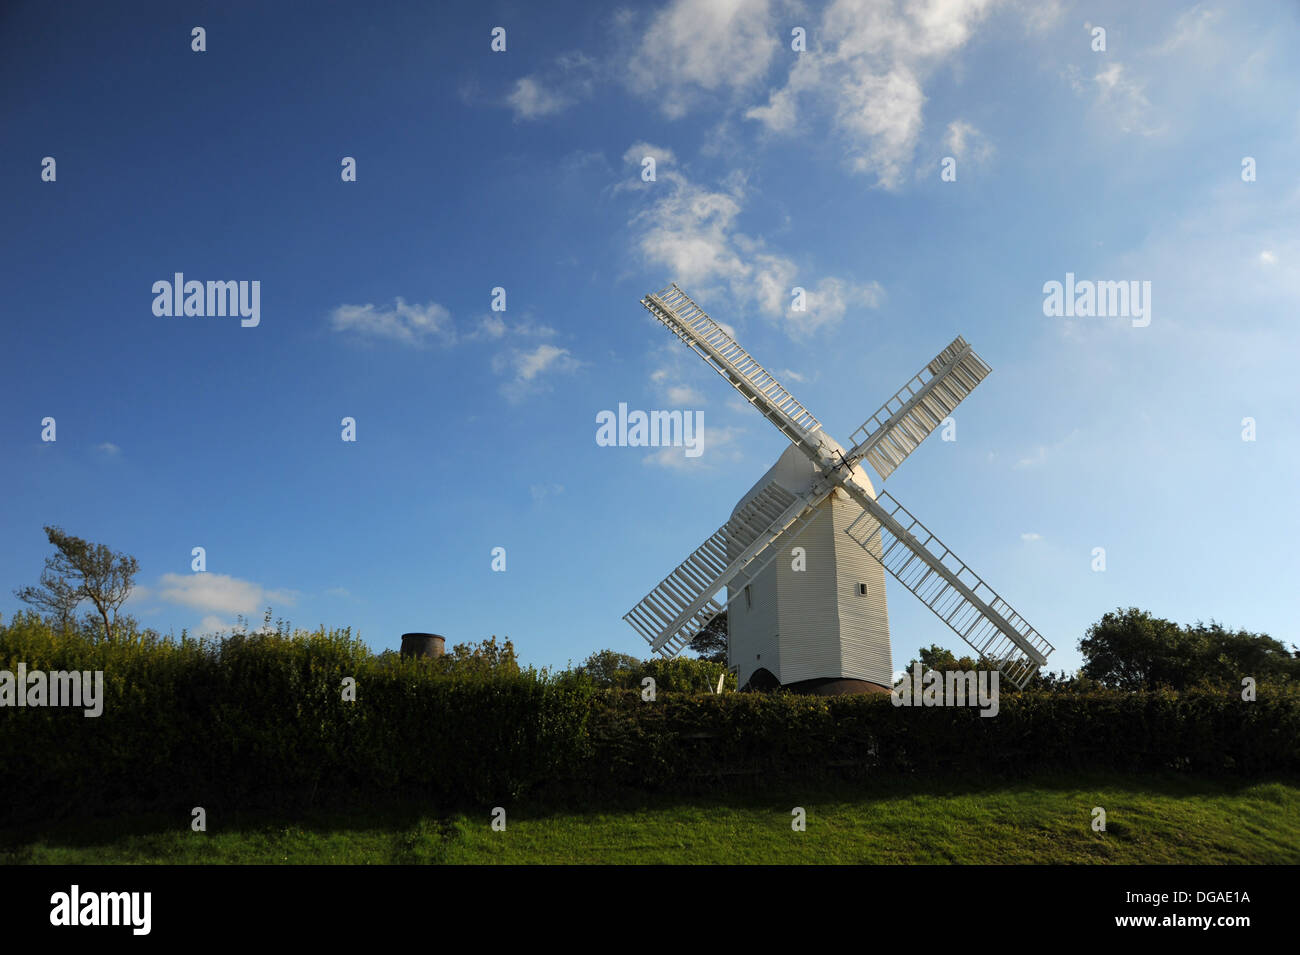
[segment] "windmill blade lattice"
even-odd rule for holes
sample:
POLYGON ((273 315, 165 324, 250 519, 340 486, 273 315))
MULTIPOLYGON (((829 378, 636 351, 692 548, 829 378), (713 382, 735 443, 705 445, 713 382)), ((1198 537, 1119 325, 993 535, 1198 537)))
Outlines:
POLYGON ((968 566, 887 492, 881 492, 845 532, 883 565, 901 584, 914 594, 970 646, 980 657, 995 664, 1001 673, 1022 689, 1055 649, 968 566))
POLYGON ((725 608, 727 601, 717 599, 724 588, 730 596, 754 578, 778 552, 771 545, 789 530, 795 535, 806 525, 817 502, 791 493, 779 485, 771 484, 765 488, 711 536, 623 617, 650 643, 652 650, 668 657, 676 656, 709 621, 725 608))
POLYGON ((992 370, 959 335, 951 344, 882 406, 880 410, 855 431, 850 439, 854 446, 845 456, 852 463, 865 457, 885 480, 992 370))
POLYGON ((820 422, 718 324, 674 284, 656 293, 646 296, 641 303, 655 317, 698 354, 795 444, 815 450, 820 446, 814 435, 822 430, 820 422))

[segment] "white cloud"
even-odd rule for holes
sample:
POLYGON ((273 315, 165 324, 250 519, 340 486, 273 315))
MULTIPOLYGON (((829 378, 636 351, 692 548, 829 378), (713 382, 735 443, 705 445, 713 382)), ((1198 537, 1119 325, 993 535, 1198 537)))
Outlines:
POLYGON ((540 501, 550 497, 556 496, 564 492, 564 485, 556 483, 549 483, 547 484, 536 484, 530 485, 530 494, 534 501, 540 501))
POLYGON ((500 340, 506 333, 506 323, 498 315, 488 314, 480 317, 478 328, 468 336, 477 339, 500 340))
POLYGON ((103 442, 97 446, 96 450, 107 456, 112 457, 120 455, 121 451, 120 447, 110 442, 103 442))
POLYGON ((1038 467, 1045 463, 1047 459, 1047 447, 1039 445, 1031 454, 1021 457, 1017 461, 1012 467, 1016 470, 1038 467))
POLYGON ((1274 265, 1278 261, 1276 256, 1271 250, 1262 250, 1259 256, 1260 262, 1265 265, 1274 265))
POLYGON ((392 340, 405 345, 421 346, 431 341, 447 344, 455 343, 456 336, 448 310, 436 302, 420 305, 409 305, 399 296, 392 307, 378 307, 372 304, 360 305, 340 305, 331 312, 330 322, 334 330, 364 337, 392 340))
POLYGON ((1053 27, 1063 18, 1065 12, 1063 0, 1022 0, 1017 6, 1017 15, 1023 19, 1027 34, 1041 34, 1053 27))
POLYGON ((706 426, 702 429, 702 439, 699 445, 700 454, 691 458, 686 455, 686 448, 681 446, 664 446, 647 455, 644 460, 645 465, 681 471, 699 468, 710 468, 719 464, 740 461, 743 457, 743 451, 738 442, 745 432, 743 428, 706 426))
POLYGON ((698 408, 707 403, 706 396, 685 381, 690 378, 699 380, 701 369, 696 361, 686 361, 684 350, 672 343, 661 345, 654 356, 656 367, 649 376, 649 381, 663 407, 698 408))
MULTIPOLYGON (((634 215, 631 222, 638 250, 647 263, 664 267, 672 279, 693 295, 716 290, 719 282, 739 306, 753 305, 768 318, 777 321, 791 337, 801 338, 839 322, 851 306, 877 307, 883 292, 878 283, 856 284, 834 277, 815 277, 800 269, 793 260, 766 250, 763 242, 738 231, 735 225, 746 198, 743 176, 733 174, 719 191, 697 185, 675 168, 660 168, 657 177, 658 197, 634 215), (805 311, 796 311, 792 308, 794 286, 805 288, 805 311)), ((625 154, 625 160, 635 165, 643 151, 656 148, 642 142, 625 154)))
POLYGON ((660 171, 659 178, 666 194, 634 217, 633 225, 639 230, 639 249, 648 261, 666 266, 674 280, 686 287, 695 287, 716 279, 739 282, 747 278, 753 269, 740 256, 733 244, 732 235, 736 218, 741 208, 738 196, 704 190, 689 183, 679 174, 660 171))
POLYGON ((589 96, 594 88, 596 65, 594 61, 580 52, 570 52, 560 56, 541 73, 531 74, 518 79, 504 102, 514 113, 516 120, 536 120, 557 114, 589 96))
POLYGON ((542 118, 562 111, 570 102, 566 97, 545 88, 535 76, 526 76, 518 80, 513 90, 507 97, 507 103, 514 111, 516 118, 528 120, 542 118))
POLYGON ((160 599, 204 611, 227 614, 247 614, 266 609, 267 605, 284 604, 293 605, 297 597, 295 592, 287 590, 270 590, 250 581, 243 580, 227 575, 210 573, 180 574, 169 573, 160 577, 160 599))
POLYGON ((959 160, 968 159, 977 163, 986 161, 993 155, 994 149, 986 136, 972 125, 962 120, 955 120, 948 125, 944 143, 949 155, 959 160))
POLYGON ((1098 92, 1096 108, 1106 114, 1107 119, 1123 132, 1149 136, 1161 132, 1160 128, 1152 126, 1149 121, 1150 103, 1145 94, 1143 83, 1127 74, 1124 65, 1117 61, 1109 64, 1097 72, 1094 79, 1098 92))
POLYGON ((630 146, 623 155, 624 162, 639 165, 644 157, 649 156, 654 157, 657 165, 675 165, 677 161, 674 151, 667 147, 658 146, 644 141, 638 141, 630 146))
POLYGON ((542 379, 544 375, 572 373, 583 365, 566 349, 548 344, 541 344, 532 350, 515 349, 499 354, 493 358, 493 369, 499 374, 509 375, 510 379, 502 385, 502 392, 510 401, 519 401, 546 388, 542 379))
POLYGON ((965 46, 978 24, 994 6, 997 0, 932 0, 924 3, 900 4, 891 0, 834 0, 825 10, 820 25, 809 34, 824 39, 825 45, 797 57, 784 85, 770 91, 767 104, 749 109, 745 116, 760 122, 772 133, 807 132, 808 124, 798 114, 802 100, 812 100, 816 108, 830 112, 831 126, 844 138, 849 166, 855 171, 876 176, 877 184, 890 190, 901 185, 905 166, 911 161, 923 123, 924 92, 921 84, 940 64, 965 46))
POLYGON ((1207 8, 1200 4, 1182 13, 1175 22, 1173 30, 1165 41, 1151 51, 1155 55, 1186 52, 1190 48, 1197 48, 1197 53, 1211 52, 1222 46, 1220 33, 1216 26, 1222 11, 1207 8))
POLYGON ((391 308, 380 308, 373 305, 341 305, 331 313, 331 324, 335 331, 373 339, 384 339, 416 347, 432 342, 445 346, 462 344, 500 341, 508 334, 515 337, 550 338, 556 334, 554 329, 526 317, 511 326, 497 313, 485 313, 461 329, 452 321, 449 311, 440 304, 409 305, 399 296, 391 308))
POLYGON ((352 595, 346 587, 328 587, 324 592, 326 596, 341 598, 350 598, 352 595))
POLYGON ((699 392, 689 386, 683 385, 671 386, 667 391, 668 401, 674 406, 698 405, 703 404, 705 400, 699 392))
POLYGON ((651 189, 656 184, 640 179, 644 169, 644 159, 653 158, 655 166, 656 183, 660 175, 660 171, 668 167, 676 165, 676 156, 670 148, 659 146, 643 141, 638 141, 625 150, 622 159, 625 164, 635 168, 635 174, 616 183, 611 191, 616 194, 625 190, 642 191, 651 189))
POLYGON ((510 328, 511 336, 518 337, 550 338, 556 335, 556 330, 547 325, 536 323, 527 318, 510 328))
POLYGON ((1033 542, 1042 540, 1042 536, 1040 534, 1033 532, 1027 532, 1020 535, 1022 541, 1029 542, 1033 542))
POLYGON ((526 382, 551 369, 558 371, 570 371, 578 368, 578 363, 567 350, 550 345, 543 344, 530 351, 515 351, 512 363, 519 380, 526 382))
POLYGON ((1040 467, 1047 463, 1050 457, 1054 457, 1061 451, 1069 446, 1080 434, 1080 429, 1076 428, 1058 441, 1050 445, 1038 445, 1031 452, 1020 457, 1012 466, 1012 470, 1022 470, 1040 467))
POLYGON ((765 76, 781 43, 769 0, 674 0, 656 14, 630 54, 629 81, 634 90, 656 101, 665 116, 679 119, 706 93, 733 93, 754 86, 765 76))
POLYGON ((806 381, 806 377, 790 369, 785 369, 780 372, 782 379, 789 380, 798 383, 806 381))

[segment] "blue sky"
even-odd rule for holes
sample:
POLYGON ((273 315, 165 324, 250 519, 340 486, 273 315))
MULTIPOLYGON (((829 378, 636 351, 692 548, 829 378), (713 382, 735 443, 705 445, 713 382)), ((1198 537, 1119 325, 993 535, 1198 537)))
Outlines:
MULTIPOLYGON (((604 647, 646 654, 621 615, 721 522, 786 441, 640 307, 639 297, 677 280, 842 440, 958 333, 995 369, 957 412, 957 441, 930 438, 884 485, 1057 646, 1050 669, 1078 666, 1077 640, 1107 609, 1133 604, 1182 622, 1213 618, 1298 643, 1296 303, 1300 285, 1297 12, 1291 4, 832 3, 678 1, 664 4, 335 4, 305 14, 266 4, 9 5, 0 20, 3 209, 0 346, 0 613, 20 609, 12 589, 36 580, 47 552, 45 522, 136 555, 142 567, 129 611, 163 632, 220 628, 270 607, 299 626, 353 626, 375 650, 396 646, 404 630, 433 630, 455 642, 509 635, 527 662, 559 666, 604 647), (703 411, 706 451, 596 446, 596 414, 618 407, 703 411), (189 279, 260 281, 261 320, 153 315, 151 285, 180 271, 189 279), (1151 282, 1151 320, 1046 317, 1043 287, 1070 272, 1082 279, 1151 282), (190 573, 192 547, 206 548, 208 574, 190 573), (808 311, 790 310, 794 285, 809 290, 808 311), (357 442, 341 441, 342 417, 356 418, 357 442), (206 52, 191 51, 192 27, 206 28, 206 52), (357 182, 340 180, 345 156, 357 159, 357 182), (491 571, 492 548, 506 548, 506 572, 491 571), (40 440, 44 417, 56 418, 57 441, 40 440), (656 158, 656 181, 642 181, 642 157, 656 158), (506 51, 489 49, 495 26, 506 28, 506 51), (956 160, 957 181, 941 181, 943 157, 956 160), (805 29, 806 52, 791 50, 793 28, 805 29), (40 178, 45 156, 56 159, 56 181, 40 178), (506 289, 506 311, 490 309, 495 287, 506 289)), ((897 585, 889 593, 896 667, 930 642, 961 649, 942 623, 897 585)))

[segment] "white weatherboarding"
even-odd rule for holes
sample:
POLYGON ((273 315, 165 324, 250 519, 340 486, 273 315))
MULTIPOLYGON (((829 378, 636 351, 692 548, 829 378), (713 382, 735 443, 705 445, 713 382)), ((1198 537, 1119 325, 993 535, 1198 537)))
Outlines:
POLYGON ((793 443, 739 504, 728 520, 624 617, 666 659, 675 656, 718 614, 728 608, 728 665, 743 686, 850 680, 891 687, 892 671, 882 567, 924 602, 990 666, 1023 688, 1054 648, 891 495, 875 490, 860 462, 865 459, 885 480, 991 370, 959 336, 852 434, 850 451, 824 433, 818 420, 675 284, 640 301, 644 307, 721 375, 793 443))

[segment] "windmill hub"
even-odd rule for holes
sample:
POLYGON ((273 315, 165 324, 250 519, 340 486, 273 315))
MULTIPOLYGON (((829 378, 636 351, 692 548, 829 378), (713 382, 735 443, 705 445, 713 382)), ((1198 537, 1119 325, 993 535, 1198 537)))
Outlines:
POLYGON ((624 617, 661 655, 674 657, 720 612, 728 611, 728 663, 742 686, 826 687, 861 682, 889 687, 893 679, 883 572, 888 571, 974 649, 984 663, 1023 688, 1054 648, 928 529, 888 493, 876 490, 861 462, 867 461, 884 481, 991 371, 960 335, 851 435, 848 450, 824 432, 819 421, 675 284, 641 300, 646 309, 716 371, 791 441, 791 446, 737 504, 730 518, 624 617))

